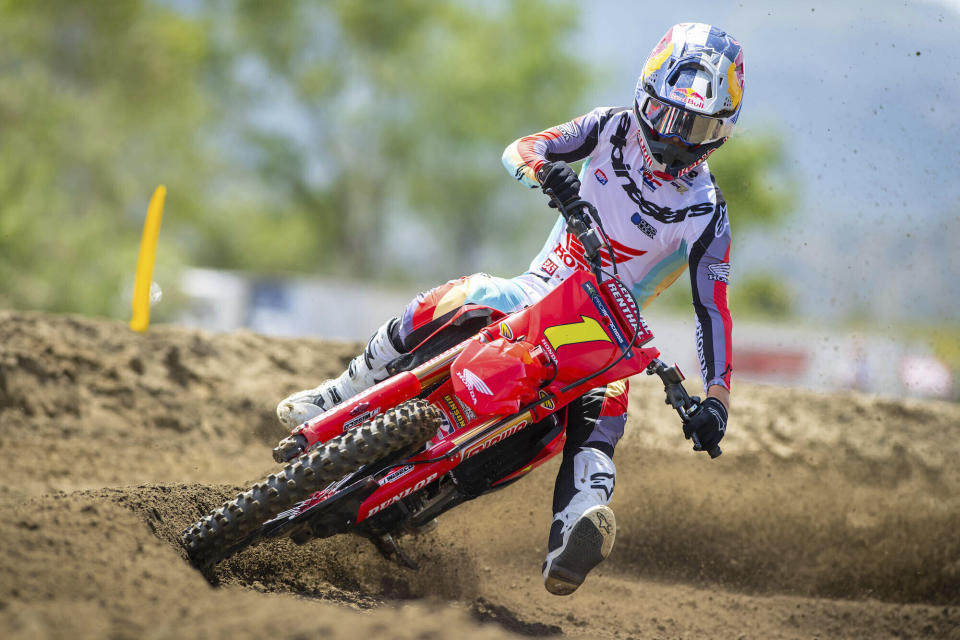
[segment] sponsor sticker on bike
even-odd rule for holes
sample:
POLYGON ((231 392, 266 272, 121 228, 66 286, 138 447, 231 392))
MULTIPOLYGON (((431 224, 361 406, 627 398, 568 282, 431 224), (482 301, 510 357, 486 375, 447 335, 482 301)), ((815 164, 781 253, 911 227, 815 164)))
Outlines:
POLYGON ((395 469, 382 478, 380 484, 382 485, 391 483, 408 474, 414 469, 414 465, 409 464, 402 467, 395 469))
POLYGON ((539 397, 541 400, 540 406, 546 410, 551 411, 555 409, 555 404, 553 400, 551 395, 542 390, 539 390, 539 397))
POLYGON ((447 407, 451 416, 456 423, 458 429, 466 426, 466 420, 460 406, 451 395, 444 395, 443 400, 447 407))
POLYGON ((432 473, 427 477, 422 479, 415 484, 406 488, 375 506, 371 508, 367 514, 367 517, 371 516, 390 506, 411 494, 421 489, 438 478, 438 473, 432 473))
POLYGON ((364 423, 373 419, 380 414, 381 410, 379 407, 362 413, 344 423, 343 428, 344 432, 348 431, 363 424, 364 423))
POLYGON ((473 372, 467 368, 463 368, 462 371, 457 372, 456 374, 467 390, 475 406, 477 402, 477 397, 476 393, 480 393, 492 397, 493 393, 483 380, 473 372))
POLYGON ((508 424, 479 442, 464 449, 461 453, 460 460, 463 461, 477 454, 498 443, 523 429, 528 424, 526 420, 522 420, 514 424, 508 424))
POLYGON ((653 338, 652 332, 641 315, 632 296, 615 280, 611 279, 603 282, 601 286, 605 288, 609 297, 613 300, 621 316, 631 329, 638 330, 637 346, 644 344, 653 338))

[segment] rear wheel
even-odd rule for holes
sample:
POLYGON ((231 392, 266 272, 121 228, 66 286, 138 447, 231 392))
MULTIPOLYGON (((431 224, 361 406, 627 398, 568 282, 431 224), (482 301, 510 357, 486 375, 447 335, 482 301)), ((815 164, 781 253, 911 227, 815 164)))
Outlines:
POLYGON ((441 412, 423 400, 412 400, 399 405, 377 418, 341 435, 306 453, 246 491, 181 532, 181 538, 194 565, 205 568, 229 556, 231 548, 262 524, 320 489, 367 464, 399 451, 423 444, 435 434, 441 423, 441 412))

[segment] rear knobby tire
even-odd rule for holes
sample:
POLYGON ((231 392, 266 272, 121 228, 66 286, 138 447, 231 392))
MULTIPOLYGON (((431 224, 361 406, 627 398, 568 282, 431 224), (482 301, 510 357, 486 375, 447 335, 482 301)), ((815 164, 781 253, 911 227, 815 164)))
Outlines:
POLYGON ((441 413, 423 400, 412 400, 397 406, 375 419, 332 439, 292 461, 279 471, 240 494, 183 531, 181 539, 193 563, 200 568, 206 568, 227 557, 231 548, 260 525, 331 483, 364 466, 393 453, 423 444, 435 434, 441 424, 441 413))

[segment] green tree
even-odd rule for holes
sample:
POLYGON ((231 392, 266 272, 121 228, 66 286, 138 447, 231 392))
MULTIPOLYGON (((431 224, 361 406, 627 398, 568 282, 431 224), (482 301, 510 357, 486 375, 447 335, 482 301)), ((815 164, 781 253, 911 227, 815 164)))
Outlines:
POLYGON ((225 17, 221 5, 212 5, 222 28, 216 41, 228 66, 219 75, 235 79, 238 59, 250 79, 245 90, 247 114, 239 118, 254 169, 268 187, 261 224, 249 224, 247 238, 277 249, 251 254, 247 240, 223 233, 207 256, 217 256, 219 266, 253 265, 269 269, 314 269, 382 279, 404 271, 401 255, 386 242, 388 228, 413 227, 437 242, 437 266, 450 272, 477 268, 476 251, 498 237, 523 235, 528 212, 502 211, 494 204, 508 189, 518 189, 499 168, 502 147, 520 135, 569 118, 586 82, 584 67, 564 52, 563 41, 574 25, 576 13, 572 4, 550 3, 550 15, 564 18, 543 20, 548 4, 541 0, 514 0, 491 6, 407 0, 379 4, 338 0, 319 6, 309 2, 288 2, 280 12, 264 11, 262 3, 243 3, 225 17), (296 130, 280 131, 261 115, 273 108, 300 122, 296 130), (505 235, 503 224, 518 233, 505 235))
POLYGON ((79 3, 60 0, 37 2, 6 0, 0 3, 0 66, 4 77, 0 90, 0 305, 98 313, 116 312, 125 289, 131 288, 139 230, 151 191, 161 181, 171 186, 171 205, 182 217, 199 211, 194 194, 203 180, 204 148, 196 133, 210 115, 209 104, 195 87, 208 48, 202 26, 169 9, 142 1, 79 3))

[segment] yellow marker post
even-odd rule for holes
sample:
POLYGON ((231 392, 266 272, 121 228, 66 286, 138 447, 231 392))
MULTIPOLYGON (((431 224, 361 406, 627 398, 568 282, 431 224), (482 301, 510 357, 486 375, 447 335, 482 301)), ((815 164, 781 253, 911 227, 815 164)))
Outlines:
POLYGON ((150 292, 158 238, 161 223, 166 191, 165 185, 159 185, 154 193, 149 204, 143 231, 138 259, 132 303, 132 318, 129 324, 130 328, 136 331, 145 332, 149 326, 150 304, 150 292))

